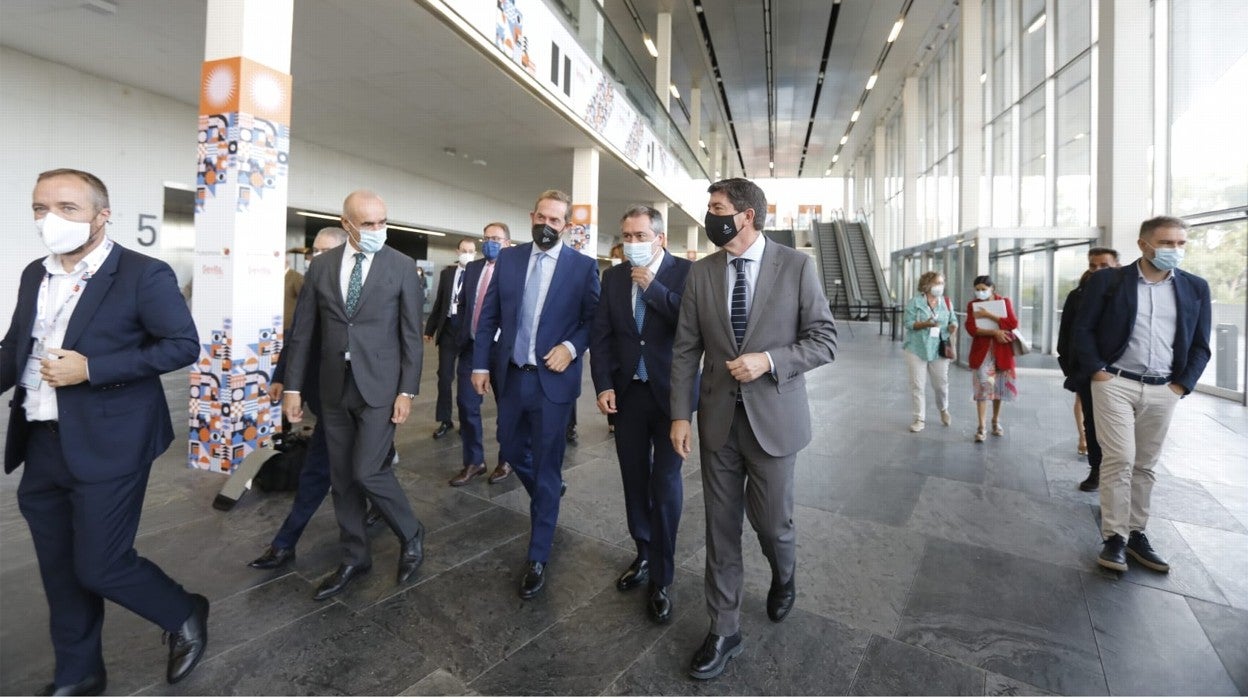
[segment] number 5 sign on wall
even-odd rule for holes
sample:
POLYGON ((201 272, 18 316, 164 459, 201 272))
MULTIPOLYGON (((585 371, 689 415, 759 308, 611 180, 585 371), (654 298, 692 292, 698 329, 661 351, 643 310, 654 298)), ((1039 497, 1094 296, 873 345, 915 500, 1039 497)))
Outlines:
POLYGON ((140 246, 153 246, 157 239, 157 227, 152 223, 157 220, 157 216, 150 214, 140 214, 138 220, 138 230, 137 241, 140 246))

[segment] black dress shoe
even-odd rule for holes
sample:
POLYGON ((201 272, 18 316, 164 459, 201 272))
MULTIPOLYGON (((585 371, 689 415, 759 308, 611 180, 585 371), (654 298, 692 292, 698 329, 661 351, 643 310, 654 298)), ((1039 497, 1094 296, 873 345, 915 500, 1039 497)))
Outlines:
POLYGON ((373 507, 368 510, 365 521, 366 528, 371 528, 380 523, 383 519, 380 509, 373 507))
POLYGON ((295 556, 295 551, 291 548, 280 548, 270 545, 261 556, 248 563, 248 566, 255 569, 262 569, 266 570, 279 568, 294 560, 295 556))
POLYGON ((637 556, 628 567, 616 581, 616 589, 622 592, 633 589, 649 581, 649 574, 648 561, 637 556))
POLYGON ((795 569, 786 583, 780 584, 777 578, 773 576, 772 584, 767 596, 767 613, 770 620, 777 623, 783 621, 792 609, 794 605, 796 596, 795 587, 795 569))
POLYGON ((330 598, 342 592, 353 579, 366 573, 372 568, 368 565, 354 565, 340 564, 336 571, 324 579, 318 587, 314 595, 313 600, 322 601, 330 598))
POLYGON ((165 634, 169 647, 169 655, 167 667, 167 683, 176 684, 190 674, 202 657, 208 642, 207 620, 209 613, 209 603, 206 597, 198 594, 192 594, 193 610, 190 617, 186 619, 177 632, 165 634))
POLYGON ((1079 490, 1086 492, 1091 492, 1099 490, 1099 468, 1093 466, 1087 478, 1078 485, 1079 490))
POLYGON ((574 425, 569 425, 565 434, 567 443, 575 446, 578 442, 578 438, 577 427, 574 425))
POLYGON ((453 425, 451 422, 441 422, 432 435, 434 439, 439 439, 446 435, 452 429, 453 425))
POLYGON ((1170 568, 1169 564, 1153 549, 1143 531, 1131 531, 1126 546, 1126 553, 1146 567, 1155 571, 1166 573, 1170 568))
POLYGON ((663 624, 670 622, 672 615, 671 591, 669 586, 656 586, 651 583, 647 608, 651 619, 656 623, 663 624))
POLYGON ((1102 550, 1098 556, 1097 562, 1101 567, 1120 572, 1126 572, 1128 569, 1126 557, 1126 541, 1117 533, 1104 541, 1102 550))
POLYGON ((709 632, 703 644, 695 654, 692 661, 689 673, 692 678, 703 680, 714 678, 720 675, 724 670, 728 661, 741 653, 743 649, 742 637, 739 632, 733 635, 724 637, 709 632))
POLYGON ((58 687, 55 683, 50 683, 45 686, 41 694, 45 696, 97 696, 103 694, 107 686, 107 672, 101 672, 90 676, 76 683, 58 687))
POLYGON ((398 584, 406 582, 416 571, 423 561, 423 539, 425 531, 424 526, 418 523, 417 533, 408 541, 404 545, 399 557, 397 579, 398 584))
POLYGON ((543 588, 545 580, 545 563, 534 561, 529 561, 522 579, 519 592, 520 597, 526 600, 534 598, 543 588))

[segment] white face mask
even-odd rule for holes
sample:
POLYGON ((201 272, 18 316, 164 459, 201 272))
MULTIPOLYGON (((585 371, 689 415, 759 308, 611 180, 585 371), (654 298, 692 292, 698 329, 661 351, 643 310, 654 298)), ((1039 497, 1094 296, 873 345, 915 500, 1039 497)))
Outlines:
POLYGON ((90 239, 90 222, 81 222, 69 221, 60 217, 53 213, 48 212, 43 219, 36 220, 35 224, 47 248, 54 254, 66 254, 83 246, 90 239))
POLYGON ((610 263, 612 267, 617 266, 622 263, 623 260, 622 260, 618 258, 611 258, 610 263))
POLYGON ((387 230, 384 226, 374 231, 358 229, 360 237, 358 244, 362 252, 373 254, 380 251, 385 244, 387 237, 387 230))
POLYGON ((458 262, 460 266, 465 266, 474 260, 475 254, 471 252, 463 252, 458 255, 458 262))
POLYGON ((992 290, 976 290, 975 293, 976 298, 980 300, 987 300, 991 298, 992 294, 992 290))
POLYGON ((945 288, 946 287, 942 284, 938 285, 934 285, 930 287, 929 292, 932 297, 939 297, 943 295, 945 288))
POLYGON ((623 243, 623 251, 625 255, 634 266, 646 266, 651 262, 654 256, 654 241, 645 241, 647 242, 627 243, 623 243))

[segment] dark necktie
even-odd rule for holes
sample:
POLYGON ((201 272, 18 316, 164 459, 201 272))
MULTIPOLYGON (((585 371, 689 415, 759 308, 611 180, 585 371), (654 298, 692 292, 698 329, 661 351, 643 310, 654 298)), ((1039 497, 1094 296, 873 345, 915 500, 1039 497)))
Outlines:
POLYGON ((748 289, 745 271, 745 265, 749 260, 741 257, 731 261, 736 268, 736 276, 731 299, 731 310, 730 317, 738 351, 742 348, 743 341, 747 325, 747 295, 748 289))
POLYGON ((362 288, 362 265, 367 255, 361 252, 354 253, 355 262, 349 280, 346 299, 346 308, 348 316, 354 315, 358 305, 362 288))
MULTIPOLYGON (((634 307, 635 321, 638 332, 640 335, 645 319, 645 304, 642 289, 638 286, 634 307)), ((639 355, 639 359, 635 373, 638 379, 642 381, 648 381, 648 373, 645 364, 644 355, 639 355)))

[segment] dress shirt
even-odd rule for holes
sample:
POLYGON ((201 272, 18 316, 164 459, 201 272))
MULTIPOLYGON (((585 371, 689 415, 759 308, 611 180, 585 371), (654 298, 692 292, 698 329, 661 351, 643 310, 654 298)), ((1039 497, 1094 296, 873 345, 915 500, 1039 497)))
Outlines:
POLYGON ((456 267, 452 285, 452 297, 446 317, 455 317, 458 311, 458 301, 462 290, 464 267, 457 264, 456 267))
MULTIPOLYGON (((86 287, 73 294, 73 288, 82 280, 84 273, 95 274, 115 245, 108 238, 77 263, 72 271, 65 271, 60 255, 54 254, 47 256, 43 262, 46 272, 38 294, 36 319, 33 331, 33 337, 36 342, 43 340, 45 348, 61 348, 63 343, 70 319, 86 287)), ((41 380, 38 390, 28 390, 23 404, 29 421, 58 420, 57 390, 41 380)), ((28 358, 20 357, 23 362, 28 358)))
POLYGON ((1137 286, 1137 315, 1126 349, 1113 367, 1142 375, 1159 376, 1171 376, 1173 361, 1173 345, 1177 328, 1177 305, 1172 271, 1165 278, 1157 282, 1149 282, 1141 272, 1137 286))
MULTIPOLYGON (((744 267, 747 288, 746 293, 746 317, 749 318, 757 279, 759 274, 766 241, 766 236, 759 232, 757 239, 739 257, 725 251, 727 261, 725 274, 727 303, 726 307, 727 315, 731 318, 732 312, 731 308, 733 291, 736 281, 737 273, 733 261, 738 258, 750 260, 744 267)), ((774 375, 775 367, 770 352, 763 352, 769 360, 770 372, 774 375)))
POLYGON ((346 301, 351 274, 355 264, 355 253, 363 252, 365 257, 361 265, 361 286, 366 281, 375 253, 369 253, 355 248, 348 242, 344 247, 344 252, 341 266, 340 287, 343 303, 346 301))

